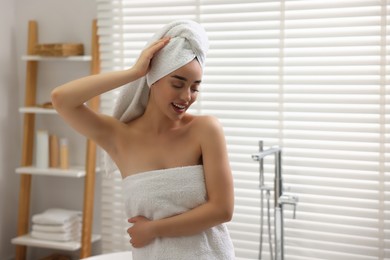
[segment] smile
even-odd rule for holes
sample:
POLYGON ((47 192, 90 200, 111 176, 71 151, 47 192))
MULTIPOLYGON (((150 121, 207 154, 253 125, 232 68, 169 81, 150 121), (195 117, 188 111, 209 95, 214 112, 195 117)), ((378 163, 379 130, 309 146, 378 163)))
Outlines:
POLYGON ((178 109, 182 110, 186 108, 186 106, 184 105, 180 105, 176 103, 172 103, 173 106, 178 109))

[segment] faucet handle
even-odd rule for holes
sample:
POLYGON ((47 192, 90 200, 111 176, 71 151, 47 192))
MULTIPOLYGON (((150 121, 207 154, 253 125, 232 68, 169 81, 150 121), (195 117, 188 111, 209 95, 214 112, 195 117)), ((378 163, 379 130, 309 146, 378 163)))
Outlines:
POLYGON ((296 210, 297 204, 295 204, 297 203, 293 204, 293 208, 294 206, 293 211, 293 219, 296 219, 296 210))
POLYGON ((296 219, 296 210, 297 204, 299 200, 297 196, 293 195, 286 195, 282 194, 279 198, 279 202, 281 205, 288 204, 293 206, 293 219, 296 219))
POLYGON ((251 156, 254 161, 260 161, 261 159, 260 155, 258 154, 252 154, 251 156))

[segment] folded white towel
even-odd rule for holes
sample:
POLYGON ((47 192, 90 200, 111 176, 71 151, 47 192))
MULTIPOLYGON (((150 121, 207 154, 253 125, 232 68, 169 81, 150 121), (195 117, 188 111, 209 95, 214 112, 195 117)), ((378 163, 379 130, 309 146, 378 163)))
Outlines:
POLYGON ((77 220, 73 221, 67 222, 61 225, 53 225, 33 224, 32 227, 32 231, 45 232, 52 233, 67 232, 71 232, 80 231, 81 229, 81 223, 78 218, 77 220))
POLYGON ((31 234, 32 237, 40 239, 55 241, 64 241, 62 242, 71 241, 77 241, 79 240, 81 236, 80 232, 70 233, 66 232, 56 233, 51 233, 35 231, 32 231, 31 234))
MULTIPOLYGON (((123 181, 123 188, 125 207, 127 217, 132 217, 141 215, 153 220, 165 218, 185 212, 206 202, 207 198, 203 169, 202 165, 183 167, 152 171, 137 174, 126 177, 123 181)), ((187 236, 167 238, 158 238, 148 245, 142 248, 132 248, 133 260, 157 259, 164 260, 178 259, 195 260, 231 260, 235 258, 233 246, 226 225, 221 224, 192 236, 187 236)))
MULTIPOLYGON (((161 29, 150 39, 145 48, 157 40, 167 36, 171 37, 169 43, 154 56, 151 62, 151 68, 146 76, 128 84, 122 88, 115 106, 113 116, 123 122, 127 123, 140 116, 144 113, 148 102, 149 91, 149 87, 156 81, 190 62, 196 58, 203 69, 205 64, 205 60, 208 49, 208 39, 205 31, 201 25, 191 20, 177 20, 168 24, 161 29)), ((106 174, 111 175, 117 168, 115 164, 106 153, 105 162, 106 174)))
POLYGON ((60 225, 65 224, 81 218, 82 212, 80 211, 69 210, 65 209, 55 208, 51 208, 49 209, 48 209, 42 213, 33 215, 32 220, 33 224, 54 225, 60 225))

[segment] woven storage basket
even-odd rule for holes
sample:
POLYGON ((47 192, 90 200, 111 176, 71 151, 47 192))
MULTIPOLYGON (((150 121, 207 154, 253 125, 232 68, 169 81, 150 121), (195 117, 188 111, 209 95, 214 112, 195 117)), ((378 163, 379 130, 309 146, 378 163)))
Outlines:
POLYGON ((84 48, 83 44, 65 43, 55 43, 53 44, 38 44, 35 46, 34 53, 35 55, 48 56, 73 56, 84 55, 84 48))

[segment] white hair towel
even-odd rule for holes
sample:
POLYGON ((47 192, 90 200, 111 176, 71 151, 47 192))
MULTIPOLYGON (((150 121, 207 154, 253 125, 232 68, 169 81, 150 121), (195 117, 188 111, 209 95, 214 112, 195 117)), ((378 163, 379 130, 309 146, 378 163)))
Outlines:
MULTIPOLYGON (((176 20, 166 25, 157 32, 148 42, 145 47, 146 48, 156 41, 164 37, 171 37, 170 42, 154 56, 151 62, 151 68, 147 75, 124 86, 121 91, 115 106, 113 116, 123 122, 127 123, 137 118, 143 114, 147 106, 150 88, 153 83, 172 72, 187 64, 196 58, 203 69, 205 64, 205 60, 208 49, 208 38, 204 29, 200 24, 191 20, 176 20)), ((117 169, 115 163, 110 159, 106 157, 105 162, 106 173, 110 175, 117 169)))

